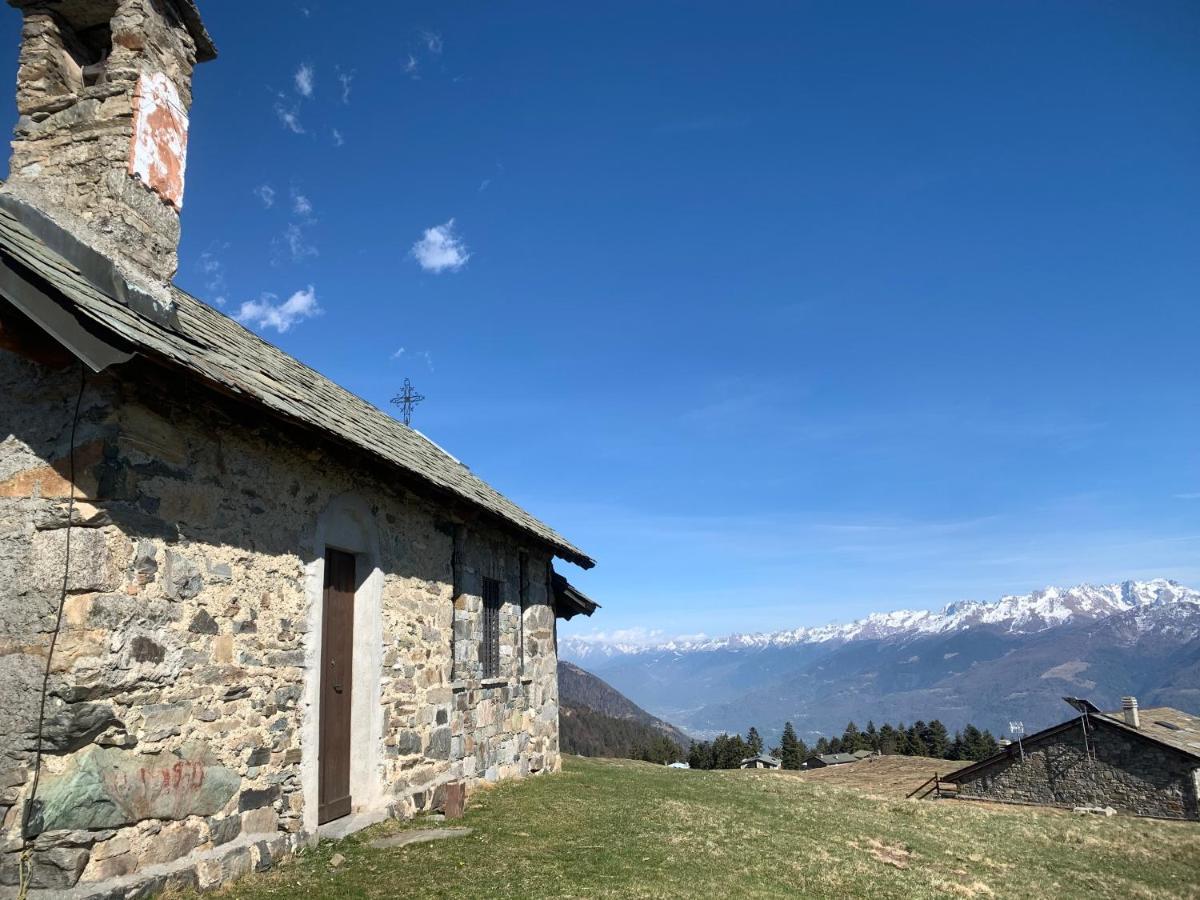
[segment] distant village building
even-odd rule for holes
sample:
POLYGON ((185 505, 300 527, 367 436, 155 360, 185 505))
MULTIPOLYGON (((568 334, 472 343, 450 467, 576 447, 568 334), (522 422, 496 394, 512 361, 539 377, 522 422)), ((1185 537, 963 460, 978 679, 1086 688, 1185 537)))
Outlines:
MULTIPOLYGON (((438 807, 480 783, 560 769, 556 616, 590 615, 596 606, 552 569, 556 557, 589 569, 593 560, 428 440, 170 284, 176 269, 193 67, 216 56, 193 0, 10 0, 24 15, 11 176, 0 195, 0 654, 0 886, 27 880, 36 896, 142 896, 168 888, 209 888, 316 841, 320 834, 438 807)), ((548 426, 515 436, 530 448, 551 439, 548 426)))
POLYGON ((667 767, 675 769, 682 769, 687 770, 691 768, 690 764, 686 762, 680 762, 676 762, 670 763, 667 767))
POLYGON ((779 769, 783 766, 781 760, 768 755, 759 755, 759 756, 748 758, 741 761, 740 769, 779 769))
POLYGON ((1129 814, 1177 819, 1200 819, 1200 718, 1166 707, 1139 709, 1136 698, 1128 697, 1121 712, 1105 713, 1086 701, 1066 697, 1081 715, 1012 743, 993 756, 944 777, 959 786, 959 797, 1065 807, 1110 807, 1129 814))
MULTIPOLYGON (((829 754, 813 755, 807 758, 801 765, 801 769, 814 769, 847 764, 857 762, 864 757, 854 753, 838 753, 836 754, 829 754)), ((864 751, 868 757, 873 754, 869 751, 864 751)))

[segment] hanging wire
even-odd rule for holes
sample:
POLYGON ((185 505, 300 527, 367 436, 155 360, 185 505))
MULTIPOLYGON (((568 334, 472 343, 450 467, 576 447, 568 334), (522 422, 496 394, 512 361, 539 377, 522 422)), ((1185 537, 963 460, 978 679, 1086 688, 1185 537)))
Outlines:
POLYGON ((22 834, 23 844, 20 863, 18 900, 27 900, 32 872, 32 841, 30 833, 31 817, 34 813, 42 765, 45 716, 53 657, 62 624, 69 583, 72 531, 76 494, 75 452, 79 416, 86 383, 86 368, 80 361, 80 379, 71 422, 68 463, 69 498, 67 512, 63 574, 54 627, 52 632, 42 679, 36 737, 33 776, 30 794, 24 805, 22 821, 22 834))

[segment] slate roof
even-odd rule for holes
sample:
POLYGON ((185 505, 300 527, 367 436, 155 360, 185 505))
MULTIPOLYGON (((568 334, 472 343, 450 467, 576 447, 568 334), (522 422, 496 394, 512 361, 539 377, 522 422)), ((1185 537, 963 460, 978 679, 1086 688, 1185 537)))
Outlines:
POLYGON ((1110 720, 1129 732, 1137 734, 1196 757, 1200 758, 1200 718, 1169 707, 1156 707, 1139 709, 1139 728, 1135 730, 1125 724, 1123 712, 1102 713, 1097 717, 1110 720))
POLYGON ((556 613, 558 617, 568 621, 577 615, 582 614, 589 617, 600 607, 598 603, 588 597, 576 588, 564 577, 556 572, 552 572, 552 587, 554 595, 556 613))
POLYGON ((826 765, 836 765, 853 763, 860 761, 861 758, 852 753, 838 753, 836 754, 829 754, 810 756, 809 760, 816 758, 826 765))
POLYGON ((94 286, 75 264, 53 250, 5 208, 0 208, 0 256, 44 281, 71 312, 147 356, 174 364, 224 393, 258 404, 280 417, 321 431, 329 439, 348 443, 406 471, 434 489, 457 498, 548 545, 559 557, 590 569, 594 560, 494 489, 427 438, 278 349, 228 317, 181 290, 172 289, 178 315, 173 323, 153 320, 94 286))
POLYGON ((772 768, 777 768, 782 766, 782 762, 777 758, 766 755, 759 755, 759 756, 743 759, 741 763, 741 767, 746 767, 750 764, 757 762, 761 762, 772 768))

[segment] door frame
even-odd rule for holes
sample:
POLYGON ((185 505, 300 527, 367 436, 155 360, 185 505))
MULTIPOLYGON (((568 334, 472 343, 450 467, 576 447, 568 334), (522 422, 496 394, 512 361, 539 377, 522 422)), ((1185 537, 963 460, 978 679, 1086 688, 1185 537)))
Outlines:
POLYGON ((323 638, 325 558, 327 548, 354 554, 356 567, 351 712, 350 789, 352 800, 351 816, 386 809, 388 797, 383 784, 383 708, 381 702, 382 654, 383 648, 382 604, 383 580, 378 526, 367 502, 355 494, 344 494, 332 500, 318 519, 313 536, 305 580, 308 630, 305 641, 305 671, 304 704, 300 741, 304 832, 315 838, 320 828, 345 823, 344 819, 333 820, 325 826, 318 826, 321 666, 323 638))
POLYGON ((320 662, 319 702, 317 712, 319 733, 318 744, 318 825, 348 816, 353 808, 353 792, 351 782, 351 766, 354 753, 353 713, 354 685, 354 618, 357 583, 358 559, 357 555, 327 545, 325 552, 325 583, 323 591, 322 626, 322 652, 320 662), (337 617, 347 631, 338 645, 348 642, 348 658, 341 660, 345 668, 333 687, 334 691, 345 695, 341 700, 342 714, 338 716, 338 726, 335 730, 327 682, 333 677, 326 652, 333 644, 329 627, 331 618, 330 593, 341 586, 329 583, 330 561, 345 560, 351 575, 349 595, 350 613, 348 624, 343 616, 337 617), (344 740, 346 747, 344 770, 346 796, 334 800, 319 795, 325 785, 330 759, 335 756, 330 745, 331 732, 339 746, 344 740))

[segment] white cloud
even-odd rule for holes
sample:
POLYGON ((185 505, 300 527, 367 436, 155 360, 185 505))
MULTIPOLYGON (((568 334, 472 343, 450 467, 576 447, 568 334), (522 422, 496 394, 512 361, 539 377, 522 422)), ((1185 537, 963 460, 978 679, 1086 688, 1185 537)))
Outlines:
POLYGON ((346 142, 344 136, 337 127, 332 130, 332 137, 335 148, 344 146, 346 142))
POLYGON ((480 183, 478 190, 481 193, 487 190, 491 183, 491 178, 484 178, 480 183))
POLYGON ((435 372, 434 362, 431 353, 427 351, 409 351, 405 347, 401 347, 390 357, 394 360, 402 360, 410 357, 422 360, 431 373, 435 372))
POLYGON ((293 189, 291 193, 293 207, 293 211, 296 215, 306 217, 311 216, 313 210, 313 206, 309 198, 293 189))
POLYGON ((230 248, 228 243, 214 242, 200 255, 197 266, 204 277, 206 291, 210 302, 219 307, 223 307, 227 301, 227 284, 225 276, 225 265, 221 255, 230 248))
POLYGON ((254 193, 260 200, 263 204, 265 208, 270 208, 274 206, 276 196, 276 192, 269 184, 263 184, 254 189, 254 193))
POLYGON ((404 66, 404 70, 406 74, 415 79, 419 78, 419 63, 415 56, 409 52, 407 60, 404 66))
POLYGON ((315 85, 315 73, 313 68, 310 64, 304 63, 298 68, 294 76, 295 89, 297 93, 306 98, 313 96, 315 85))
POLYGON ((354 71, 348 72, 343 71, 339 68, 337 71, 337 76, 341 86, 341 98, 343 104, 349 104, 351 96, 353 81, 356 73, 354 71))
POLYGON ((240 322, 265 329, 273 328, 280 333, 286 332, 298 322, 320 315, 323 311, 319 305, 314 287, 310 285, 307 289, 298 291, 282 303, 278 303, 278 297, 273 294, 263 294, 259 300, 243 302, 235 318, 240 322))
POLYGON ((305 234, 303 225, 293 222, 288 225, 283 235, 282 240, 293 262, 300 262, 310 257, 315 257, 319 255, 318 250, 308 239, 305 234))
POLYGON ((299 106, 287 106, 281 98, 275 105, 275 112, 281 123, 286 129, 296 134, 304 134, 305 130, 299 118, 299 106))
POLYGON ((459 270, 467 263, 471 255, 460 237, 454 232, 455 219, 451 219, 444 224, 427 229, 422 238, 413 245, 411 253, 425 271, 436 273, 459 270))
POLYGON ((420 36, 428 51, 432 55, 440 55, 444 48, 442 36, 436 32, 429 30, 422 30, 420 36))

